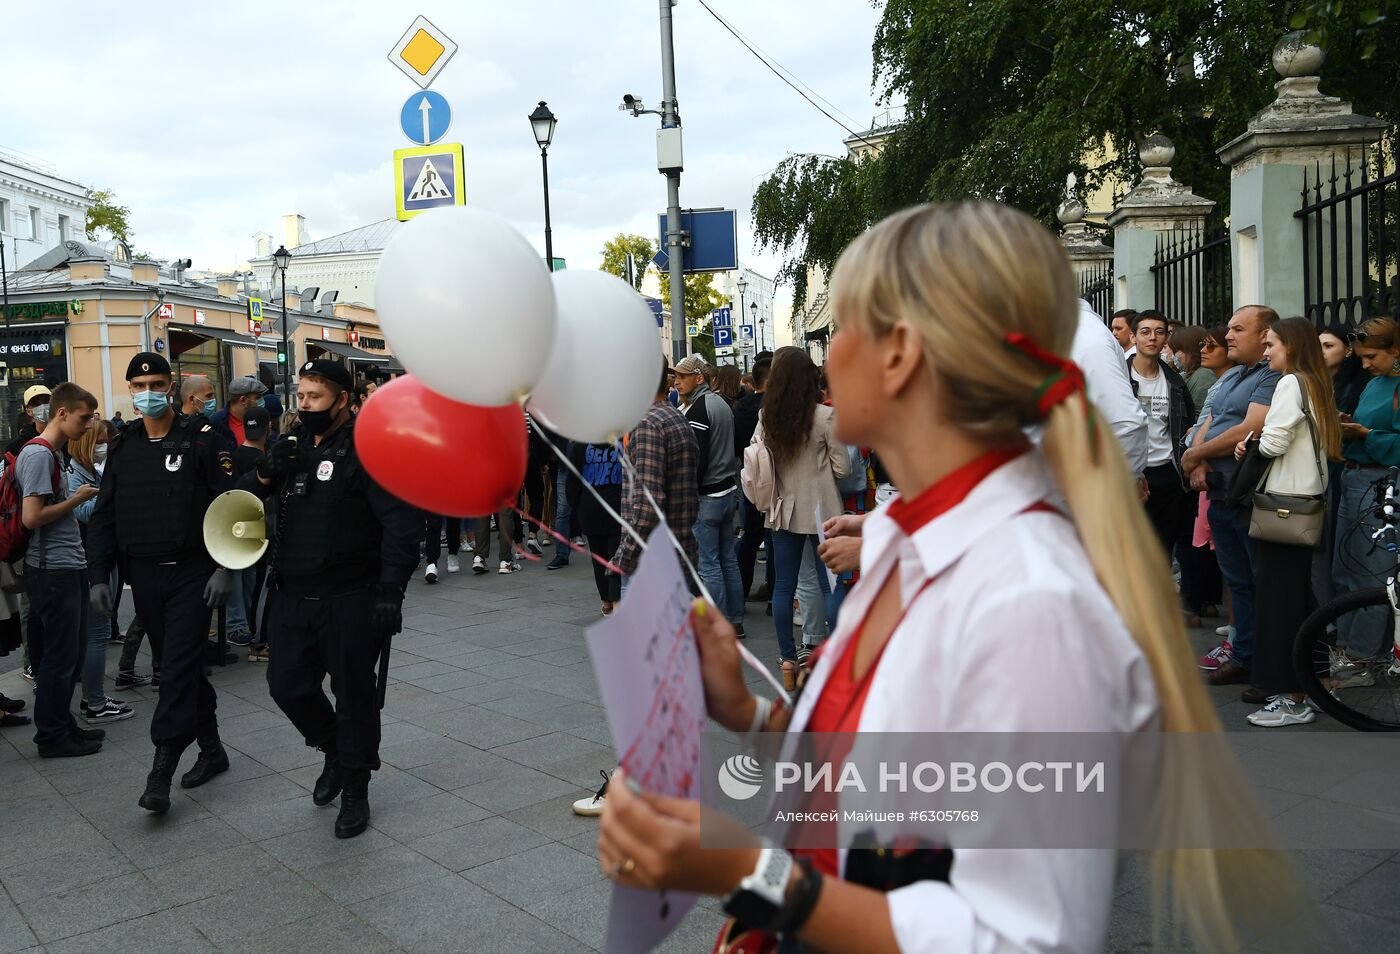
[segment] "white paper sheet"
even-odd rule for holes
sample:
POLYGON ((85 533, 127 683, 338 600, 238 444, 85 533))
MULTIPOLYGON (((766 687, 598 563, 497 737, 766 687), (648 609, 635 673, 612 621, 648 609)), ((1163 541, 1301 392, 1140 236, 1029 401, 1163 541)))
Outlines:
MULTIPOLYGON (((815 509, 818 542, 819 546, 826 541, 824 530, 824 522, 820 504, 815 509)), ((828 582, 829 592, 835 592, 837 584, 837 576, 825 563, 818 558, 819 563, 826 574, 828 582)))
MULTIPOLYGON (((679 798, 698 798, 703 790, 700 780, 706 768, 700 739, 707 720, 694 632, 689 620, 691 596, 674 550, 666 544, 665 526, 657 526, 625 596, 613 614, 588 629, 587 642, 620 765, 643 789, 679 798)), ((692 894, 646 891, 614 886, 604 954, 629 954, 651 950, 678 925, 698 899, 692 894)))

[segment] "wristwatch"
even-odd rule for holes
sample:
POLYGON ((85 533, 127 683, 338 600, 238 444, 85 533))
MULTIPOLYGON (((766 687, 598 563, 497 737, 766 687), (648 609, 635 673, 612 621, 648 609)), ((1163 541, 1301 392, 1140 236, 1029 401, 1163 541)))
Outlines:
POLYGON ((764 847, 760 852, 755 868, 723 902, 723 911, 747 927, 759 929, 771 929, 781 915, 786 899, 786 893, 794 868, 794 859, 787 851, 776 847, 764 847))

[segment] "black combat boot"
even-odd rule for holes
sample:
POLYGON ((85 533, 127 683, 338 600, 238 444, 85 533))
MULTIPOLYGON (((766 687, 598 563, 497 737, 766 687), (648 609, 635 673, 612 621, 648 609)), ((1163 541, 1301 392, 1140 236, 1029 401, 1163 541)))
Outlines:
POLYGON ((139 801, 140 807, 156 814, 164 814, 170 808, 170 788, 174 772, 178 766, 182 750, 178 747, 170 745, 157 745, 155 752, 152 768, 148 776, 145 790, 139 801))
POLYGON ((199 755, 191 770, 183 775, 180 782, 182 788, 189 789, 203 785, 218 775, 228 770, 230 766, 228 755, 216 733, 198 738, 199 755))
POLYGON ((342 772, 336 748, 333 743, 322 747, 325 754, 324 767, 314 786, 313 793, 313 801, 316 806, 326 806, 341 794, 343 783, 342 772))
POLYGON ((370 810, 367 793, 370 774, 369 769, 340 769, 343 780, 343 790, 341 794, 341 806, 335 825, 335 837, 340 838, 352 838, 362 833, 367 828, 370 818, 370 810))

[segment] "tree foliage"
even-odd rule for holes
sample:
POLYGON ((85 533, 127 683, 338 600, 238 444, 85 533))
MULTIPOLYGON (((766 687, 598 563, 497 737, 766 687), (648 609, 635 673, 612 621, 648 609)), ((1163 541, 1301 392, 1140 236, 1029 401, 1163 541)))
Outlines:
MULTIPOLYGON (((601 270, 620 277, 625 277, 625 257, 627 253, 634 254, 637 266, 634 286, 640 291, 647 269, 655 267, 650 262, 657 249, 651 240, 641 235, 621 233, 604 243, 601 270)), ((686 275, 684 282, 684 302, 686 322, 699 325, 703 334, 708 324, 710 311, 724 304, 726 300, 713 285, 713 276, 709 274, 686 275)), ((658 271, 661 299, 666 310, 671 311, 670 277, 668 273, 658 271)), ((714 359, 712 335, 708 340, 702 337, 694 340, 695 352, 705 354, 707 361, 713 363, 714 359)))
POLYGON ((630 253, 634 256, 636 266, 633 284, 636 289, 640 291, 645 274, 656 251, 656 246, 647 238, 641 235, 621 233, 604 243, 601 270, 625 279, 625 267, 626 255, 630 253))
POLYGON ((1394 119, 1400 111, 1400 16, 1377 19, 1355 2, 1251 0, 977 0, 887 0, 873 43, 875 79, 882 103, 905 103, 905 119, 874 154, 861 159, 790 155, 756 191, 752 207, 758 240, 787 254, 780 280, 793 281, 798 304, 805 300, 808 269, 829 270, 849 241, 874 222, 907 205, 975 197, 997 198, 1051 223, 1068 173, 1075 172, 1087 195, 1107 181, 1132 182, 1141 170, 1136 146, 1145 136, 1162 131, 1177 145, 1173 176, 1223 205, 1229 200, 1229 171, 1216 159, 1216 149, 1243 131, 1249 118, 1273 98, 1272 48, 1304 7, 1326 28, 1330 54, 1323 72, 1323 91, 1352 101, 1358 112, 1394 119))
POLYGON ((86 214, 85 230, 88 240, 99 240, 98 230, 104 230, 113 238, 126 242, 130 242, 129 208, 118 204, 115 192, 109 189, 88 189, 86 196, 91 203, 86 214))

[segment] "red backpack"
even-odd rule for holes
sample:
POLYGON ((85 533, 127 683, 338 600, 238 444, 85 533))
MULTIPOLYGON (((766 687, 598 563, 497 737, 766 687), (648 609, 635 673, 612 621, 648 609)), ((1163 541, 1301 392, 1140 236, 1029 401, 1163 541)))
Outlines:
MULTIPOLYGON (((0 468, 0 561, 13 562, 22 558, 25 554, 32 532, 24 526, 22 519, 23 495, 15 471, 18 454, 5 453, 0 468)), ((54 457, 54 479, 56 488, 61 475, 54 449, 45 439, 37 437, 27 442, 21 449, 37 443, 46 447, 54 457)))

